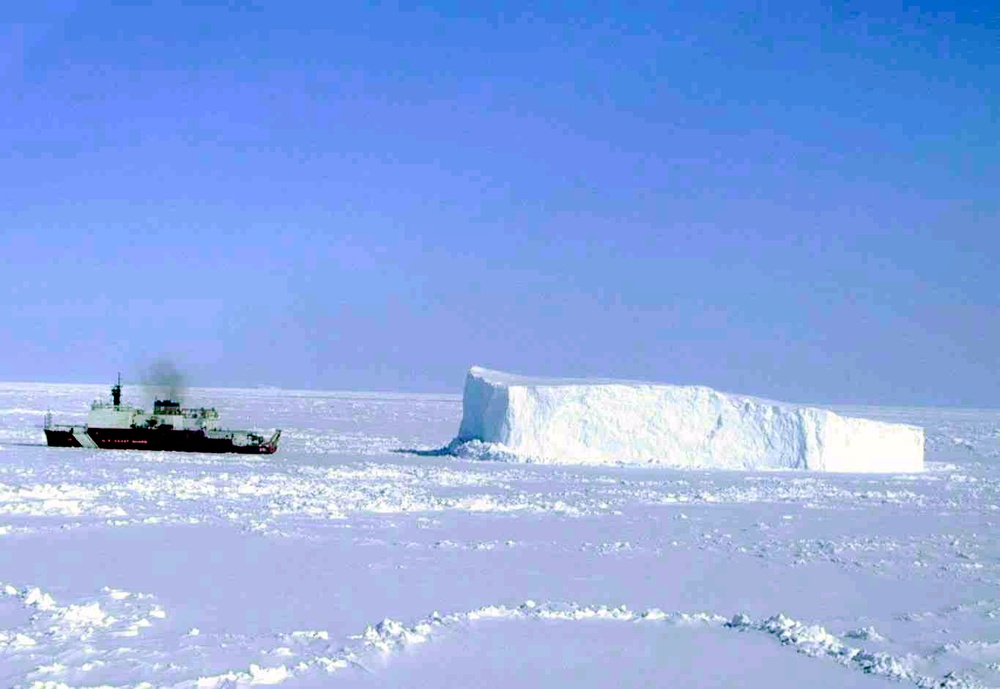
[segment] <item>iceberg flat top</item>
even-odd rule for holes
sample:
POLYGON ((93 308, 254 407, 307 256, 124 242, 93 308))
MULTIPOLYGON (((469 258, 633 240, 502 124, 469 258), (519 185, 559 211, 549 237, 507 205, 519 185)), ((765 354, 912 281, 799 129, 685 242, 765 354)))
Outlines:
POLYGON ((492 385, 510 387, 573 387, 596 386, 623 386, 641 388, 656 388, 679 389, 708 392, 723 395, 736 400, 747 400, 758 404, 772 406, 783 409, 820 409, 821 407, 811 404, 796 404, 748 394, 720 391, 705 385, 681 384, 625 379, 603 378, 565 378, 530 376, 505 372, 478 366, 471 366, 467 374, 492 385))
POLYGON ((572 378, 561 378, 530 376, 506 372, 479 366, 472 366, 469 370, 469 374, 478 377, 495 384, 513 386, 556 386, 598 384, 650 384, 645 382, 618 379, 572 378))
MULTIPOLYGON (((634 387, 664 387, 715 390, 704 385, 683 385, 660 382, 625 379, 603 378, 564 378, 533 376, 510 373, 478 366, 472 366, 469 370, 468 375, 479 378, 490 384, 511 387, 563 387, 586 386, 605 386, 614 385, 634 387)), ((750 399, 789 406, 796 406, 743 394, 727 393, 734 397, 750 399)))

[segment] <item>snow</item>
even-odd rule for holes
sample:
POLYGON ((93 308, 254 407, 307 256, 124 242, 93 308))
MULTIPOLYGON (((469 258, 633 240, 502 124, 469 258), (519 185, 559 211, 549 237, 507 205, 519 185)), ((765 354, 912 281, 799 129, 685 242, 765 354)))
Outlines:
POLYGON ((387 395, 268 390, 194 390, 234 426, 286 428, 278 455, 257 457, 47 448, 40 430, 41 411, 70 416, 102 392, 99 386, 0 384, 0 685, 15 687, 526 687, 687 686, 1000 687, 1000 462, 1000 411, 838 407, 837 413, 926 428, 927 470, 918 473, 726 472, 638 466, 513 464, 394 452, 397 448, 433 449, 453 433, 464 411, 458 395, 387 395))
POLYGON ((465 382, 461 427, 449 450, 460 457, 573 464, 646 463, 689 468, 759 469, 804 469, 835 472, 916 472, 924 470, 924 430, 916 426, 843 416, 827 410, 795 406, 743 396, 728 395, 705 387, 661 385, 623 382, 533 379, 473 366, 465 382))

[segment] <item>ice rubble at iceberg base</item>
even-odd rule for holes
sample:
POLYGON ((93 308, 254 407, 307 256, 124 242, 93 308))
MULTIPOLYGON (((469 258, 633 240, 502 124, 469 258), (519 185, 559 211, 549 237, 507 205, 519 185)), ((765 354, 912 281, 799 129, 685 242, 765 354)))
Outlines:
POLYGON ((924 469, 924 430, 918 427, 842 416, 820 408, 800 407, 750 397, 726 394, 704 387, 617 382, 532 379, 473 366, 467 375, 463 399, 463 416, 458 436, 448 445, 451 452, 461 457, 547 463, 588 464, 631 463, 656 464, 673 467, 769 470, 799 469, 833 472, 918 472, 924 469))

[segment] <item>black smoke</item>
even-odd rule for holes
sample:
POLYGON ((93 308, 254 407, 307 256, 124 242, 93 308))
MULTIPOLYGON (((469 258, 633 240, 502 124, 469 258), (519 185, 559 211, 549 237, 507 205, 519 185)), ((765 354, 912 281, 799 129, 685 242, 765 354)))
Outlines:
POLYGON ((141 380, 146 392, 155 400, 171 400, 182 404, 187 389, 187 385, 184 376, 177 368, 174 363, 167 359, 160 359, 151 363, 143 374, 141 380))

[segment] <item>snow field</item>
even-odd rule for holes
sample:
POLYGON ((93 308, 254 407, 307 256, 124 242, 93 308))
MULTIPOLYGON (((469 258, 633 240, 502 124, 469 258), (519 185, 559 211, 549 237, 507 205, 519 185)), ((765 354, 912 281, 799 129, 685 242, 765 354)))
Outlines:
POLYGON ((284 427, 283 449, 271 459, 45 448, 36 427, 46 406, 59 414, 87 403, 90 387, 28 388, 0 387, 0 687, 451 686, 682 686, 745 683, 754 686, 1000 686, 1000 543, 995 535, 1000 503, 1000 413, 864 409, 865 416, 927 427, 928 471, 914 474, 683 471, 667 468, 498 464, 392 453, 396 447, 434 448, 453 432, 461 413, 460 399, 232 391, 210 400, 233 425, 284 427))
MULTIPOLYGON (((278 684, 297 676, 328 674, 351 668, 367 668, 411 646, 428 642, 445 630, 459 628, 462 633, 476 633, 472 627, 481 621, 528 622, 593 622, 640 623, 681 627, 704 626, 770 634, 799 653, 811 656, 830 656, 842 664, 867 673, 905 680, 922 687, 935 686, 932 679, 915 674, 908 660, 850 646, 820 627, 807 625, 780 614, 756 622, 742 612, 727 619, 715 613, 665 612, 656 608, 636 612, 623 605, 613 607, 527 602, 515 607, 494 604, 465 612, 442 615, 436 612, 410 625, 387 618, 349 637, 346 644, 330 645, 328 632, 307 630, 273 636, 273 647, 261 653, 290 661, 270 667, 251 662, 247 668, 178 682, 173 687, 221 688, 230 686, 278 684)), ((112 606, 117 616, 113 616, 97 601, 80 605, 58 605, 52 596, 35 587, 18 589, 8 584, 0 586, 0 594, 34 611, 29 624, 34 636, 26 633, 0 635, 0 651, 13 652, 33 651, 38 657, 66 655, 65 647, 72 644, 86 652, 89 644, 115 642, 115 653, 81 664, 76 672, 64 663, 38 664, 29 676, 33 687, 68 686, 63 680, 88 674, 114 663, 114 658, 129 649, 110 637, 137 637, 167 615, 159 605, 138 605, 152 596, 111 589, 103 591, 104 604, 112 606), (60 677, 58 682, 42 679, 47 676, 60 677), (39 641, 41 637, 44 651, 37 653, 39 641)), ((880 638, 873 632, 847 634, 853 638, 880 638)), ((184 636, 194 638, 202 634, 194 628, 184 636)), ((143 681, 134 686, 157 686, 143 681)))

